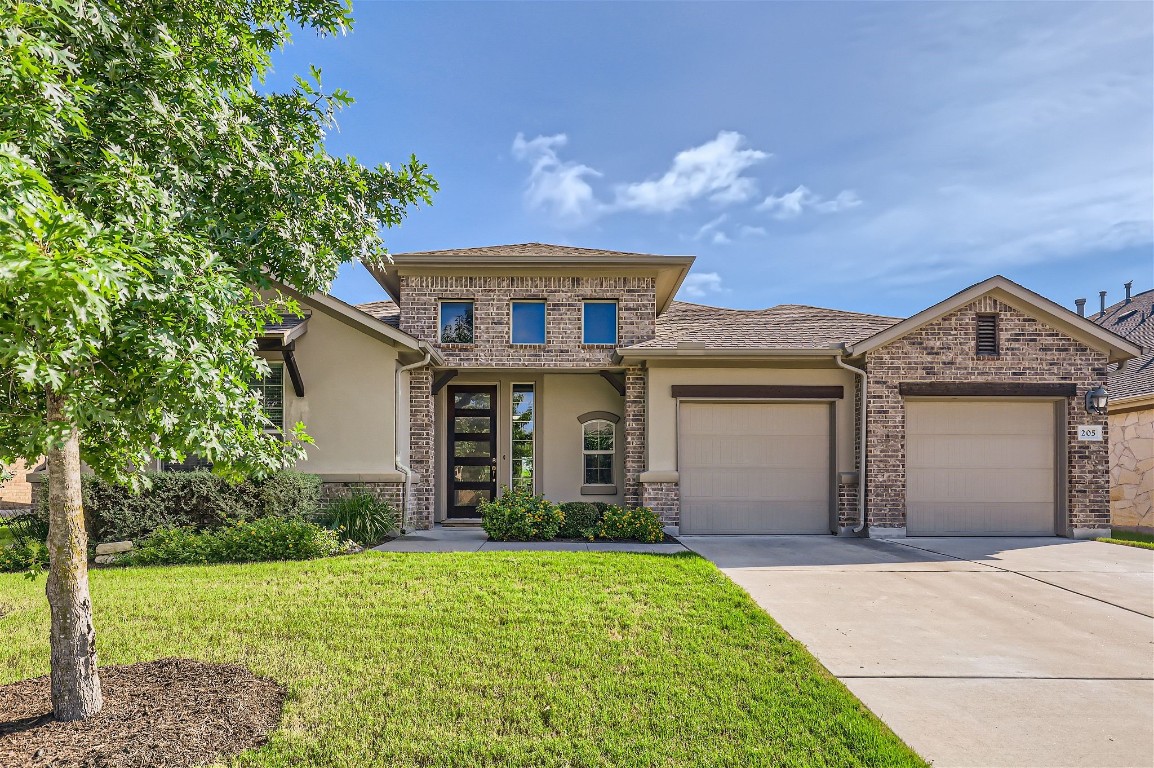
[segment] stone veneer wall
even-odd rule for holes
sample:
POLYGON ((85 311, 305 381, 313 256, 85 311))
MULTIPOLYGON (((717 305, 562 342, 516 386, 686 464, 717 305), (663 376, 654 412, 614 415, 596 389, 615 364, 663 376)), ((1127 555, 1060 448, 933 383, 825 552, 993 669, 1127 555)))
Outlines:
POLYGON ((646 428, 647 375, 645 370, 639 367, 628 367, 626 371, 625 411, 624 415, 625 449, 624 461, 625 471, 625 501, 627 506, 636 506, 642 504, 639 476, 645 470, 646 456, 646 428))
POLYGON ((1154 407, 1108 414, 1111 462, 1111 519, 1114 526, 1154 532, 1154 407))
POLYGON ((1076 441, 1077 425, 1101 423, 1106 431, 1105 416, 1092 416, 1084 411, 1085 393, 1106 382, 1106 356, 991 296, 986 296, 866 355, 869 378, 867 410, 867 519, 871 528, 904 528, 906 521, 905 494, 905 408, 897 386, 903 381, 1072 382, 1077 384, 1077 395, 1067 399, 1067 492, 1069 529, 1093 529, 1110 527, 1108 443, 1076 441), (998 313, 1000 350, 998 357, 977 357, 975 346, 977 313, 998 313))
POLYGON ((567 368, 611 366, 614 349, 654 337, 656 312, 655 279, 651 277, 577 277, 573 276, 517 277, 428 275, 414 276, 402 275, 400 291, 400 330, 437 345, 449 368, 457 366, 567 368), (618 344, 588 345, 582 343, 582 302, 587 299, 614 300, 618 302, 618 344), (546 304, 546 343, 542 345, 511 344, 511 300, 544 300, 546 304), (472 300, 474 304, 474 344, 439 344, 439 300, 472 300))

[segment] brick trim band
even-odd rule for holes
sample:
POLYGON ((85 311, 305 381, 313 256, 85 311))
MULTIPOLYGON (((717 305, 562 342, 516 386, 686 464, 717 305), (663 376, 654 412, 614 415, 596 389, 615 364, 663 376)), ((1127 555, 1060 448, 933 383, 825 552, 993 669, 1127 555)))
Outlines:
POLYGON ((1077 394, 1077 384, 1071 383, 990 382, 901 382, 898 387, 900 396, 944 396, 967 397, 1071 397, 1077 394))
POLYGON ((770 385, 672 385, 671 390, 673 398, 765 399, 843 399, 845 389, 841 386, 770 385))

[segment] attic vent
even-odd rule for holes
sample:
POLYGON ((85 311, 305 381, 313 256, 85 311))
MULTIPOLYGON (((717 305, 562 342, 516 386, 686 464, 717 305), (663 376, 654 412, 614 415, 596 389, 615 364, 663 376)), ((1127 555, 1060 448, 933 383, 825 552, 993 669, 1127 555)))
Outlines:
POLYGON ((981 314, 977 316, 976 344, 978 356, 998 356, 999 352, 998 336, 997 315, 991 314, 981 314))

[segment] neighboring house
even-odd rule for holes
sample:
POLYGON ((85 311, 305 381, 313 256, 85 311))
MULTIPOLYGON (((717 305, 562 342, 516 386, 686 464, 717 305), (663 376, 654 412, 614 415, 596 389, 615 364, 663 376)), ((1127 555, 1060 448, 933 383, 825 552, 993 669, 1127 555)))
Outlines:
POLYGON ((1105 294, 1101 295, 1103 307, 1092 319, 1100 325, 1144 347, 1144 355, 1127 363, 1109 374, 1109 437, 1111 457, 1111 512, 1113 525, 1119 528, 1154 533, 1154 289, 1130 297, 1131 285, 1125 285, 1126 299, 1112 306, 1105 307, 1105 294))
POLYGON ((556 501, 588 500, 651 506, 672 531, 683 533, 850 533, 862 527, 872 536, 992 534, 1094 536, 1109 528, 1109 474, 1104 415, 1086 411, 1086 394, 1105 384, 1108 366, 1138 356, 1140 347, 1000 276, 986 280, 906 320, 793 304, 752 311, 708 307, 673 300, 694 259, 535 244, 400 254, 372 273, 392 299, 353 307, 326 295, 298 296, 308 315, 268 328, 259 345, 275 369, 262 385, 270 417, 279 425, 303 421, 316 442, 298 469, 322 475, 328 497, 363 487, 402 508, 407 528, 478 521, 477 505, 507 485, 523 486, 556 501))
POLYGON ((27 481, 28 469, 22 460, 12 465, 0 465, 0 468, 12 474, 12 478, 7 481, 0 480, 0 510, 9 509, 20 509, 30 505, 32 497, 32 485, 27 481))

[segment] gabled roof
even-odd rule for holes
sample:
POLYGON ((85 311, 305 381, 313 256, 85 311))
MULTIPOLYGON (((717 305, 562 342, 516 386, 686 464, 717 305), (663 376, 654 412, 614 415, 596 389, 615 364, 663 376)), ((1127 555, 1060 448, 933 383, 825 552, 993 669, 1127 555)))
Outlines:
POLYGON ((260 339, 276 343, 283 346, 304 335, 307 331, 307 325, 310 313, 306 313, 302 316, 283 314, 279 322, 267 324, 263 326, 260 339))
POLYGON ((279 290, 316 311, 321 312, 363 333, 397 348, 404 358, 417 358, 429 353, 434 364, 443 364, 443 359, 435 348, 362 310, 346 303, 329 294, 318 292, 306 296, 285 285, 273 283, 279 290))
POLYGON ((512 272, 540 272, 544 274, 571 271, 609 270, 653 274, 656 278, 657 314, 664 312, 676 294, 694 261, 694 256, 674 256, 595 249, 542 243, 515 244, 391 254, 391 263, 375 265, 365 264, 367 269, 395 301, 400 301, 400 270, 452 270, 467 274, 500 274, 512 272))
POLYGON ((758 310, 743 310, 713 307, 674 300, 665 314, 657 319, 655 338, 618 350, 622 357, 652 356, 656 353, 675 354, 680 351, 686 354, 701 354, 701 349, 720 355, 728 352, 799 353, 820 351, 825 354, 840 354, 840 345, 850 339, 858 339, 893 325, 899 318, 881 316, 800 305, 786 304, 758 310))
POLYGON ((1139 356, 1142 352, 1141 346, 1099 326, 1093 322, 1002 276, 997 275, 974 285, 888 328, 847 346, 847 353, 856 356, 888 344, 947 314, 967 305, 987 294, 992 294, 1014 307, 1055 327, 1090 347, 1107 353, 1109 362, 1121 362, 1139 356))
POLYGON ((1142 356, 1126 363, 1120 370, 1112 371, 1109 376, 1109 388, 1111 402, 1135 398, 1144 398, 1154 396, 1154 290, 1149 290, 1133 296, 1129 302, 1124 301, 1111 306, 1103 313, 1096 313, 1089 318, 1100 326, 1125 337, 1129 340, 1143 345, 1145 352, 1142 356))

